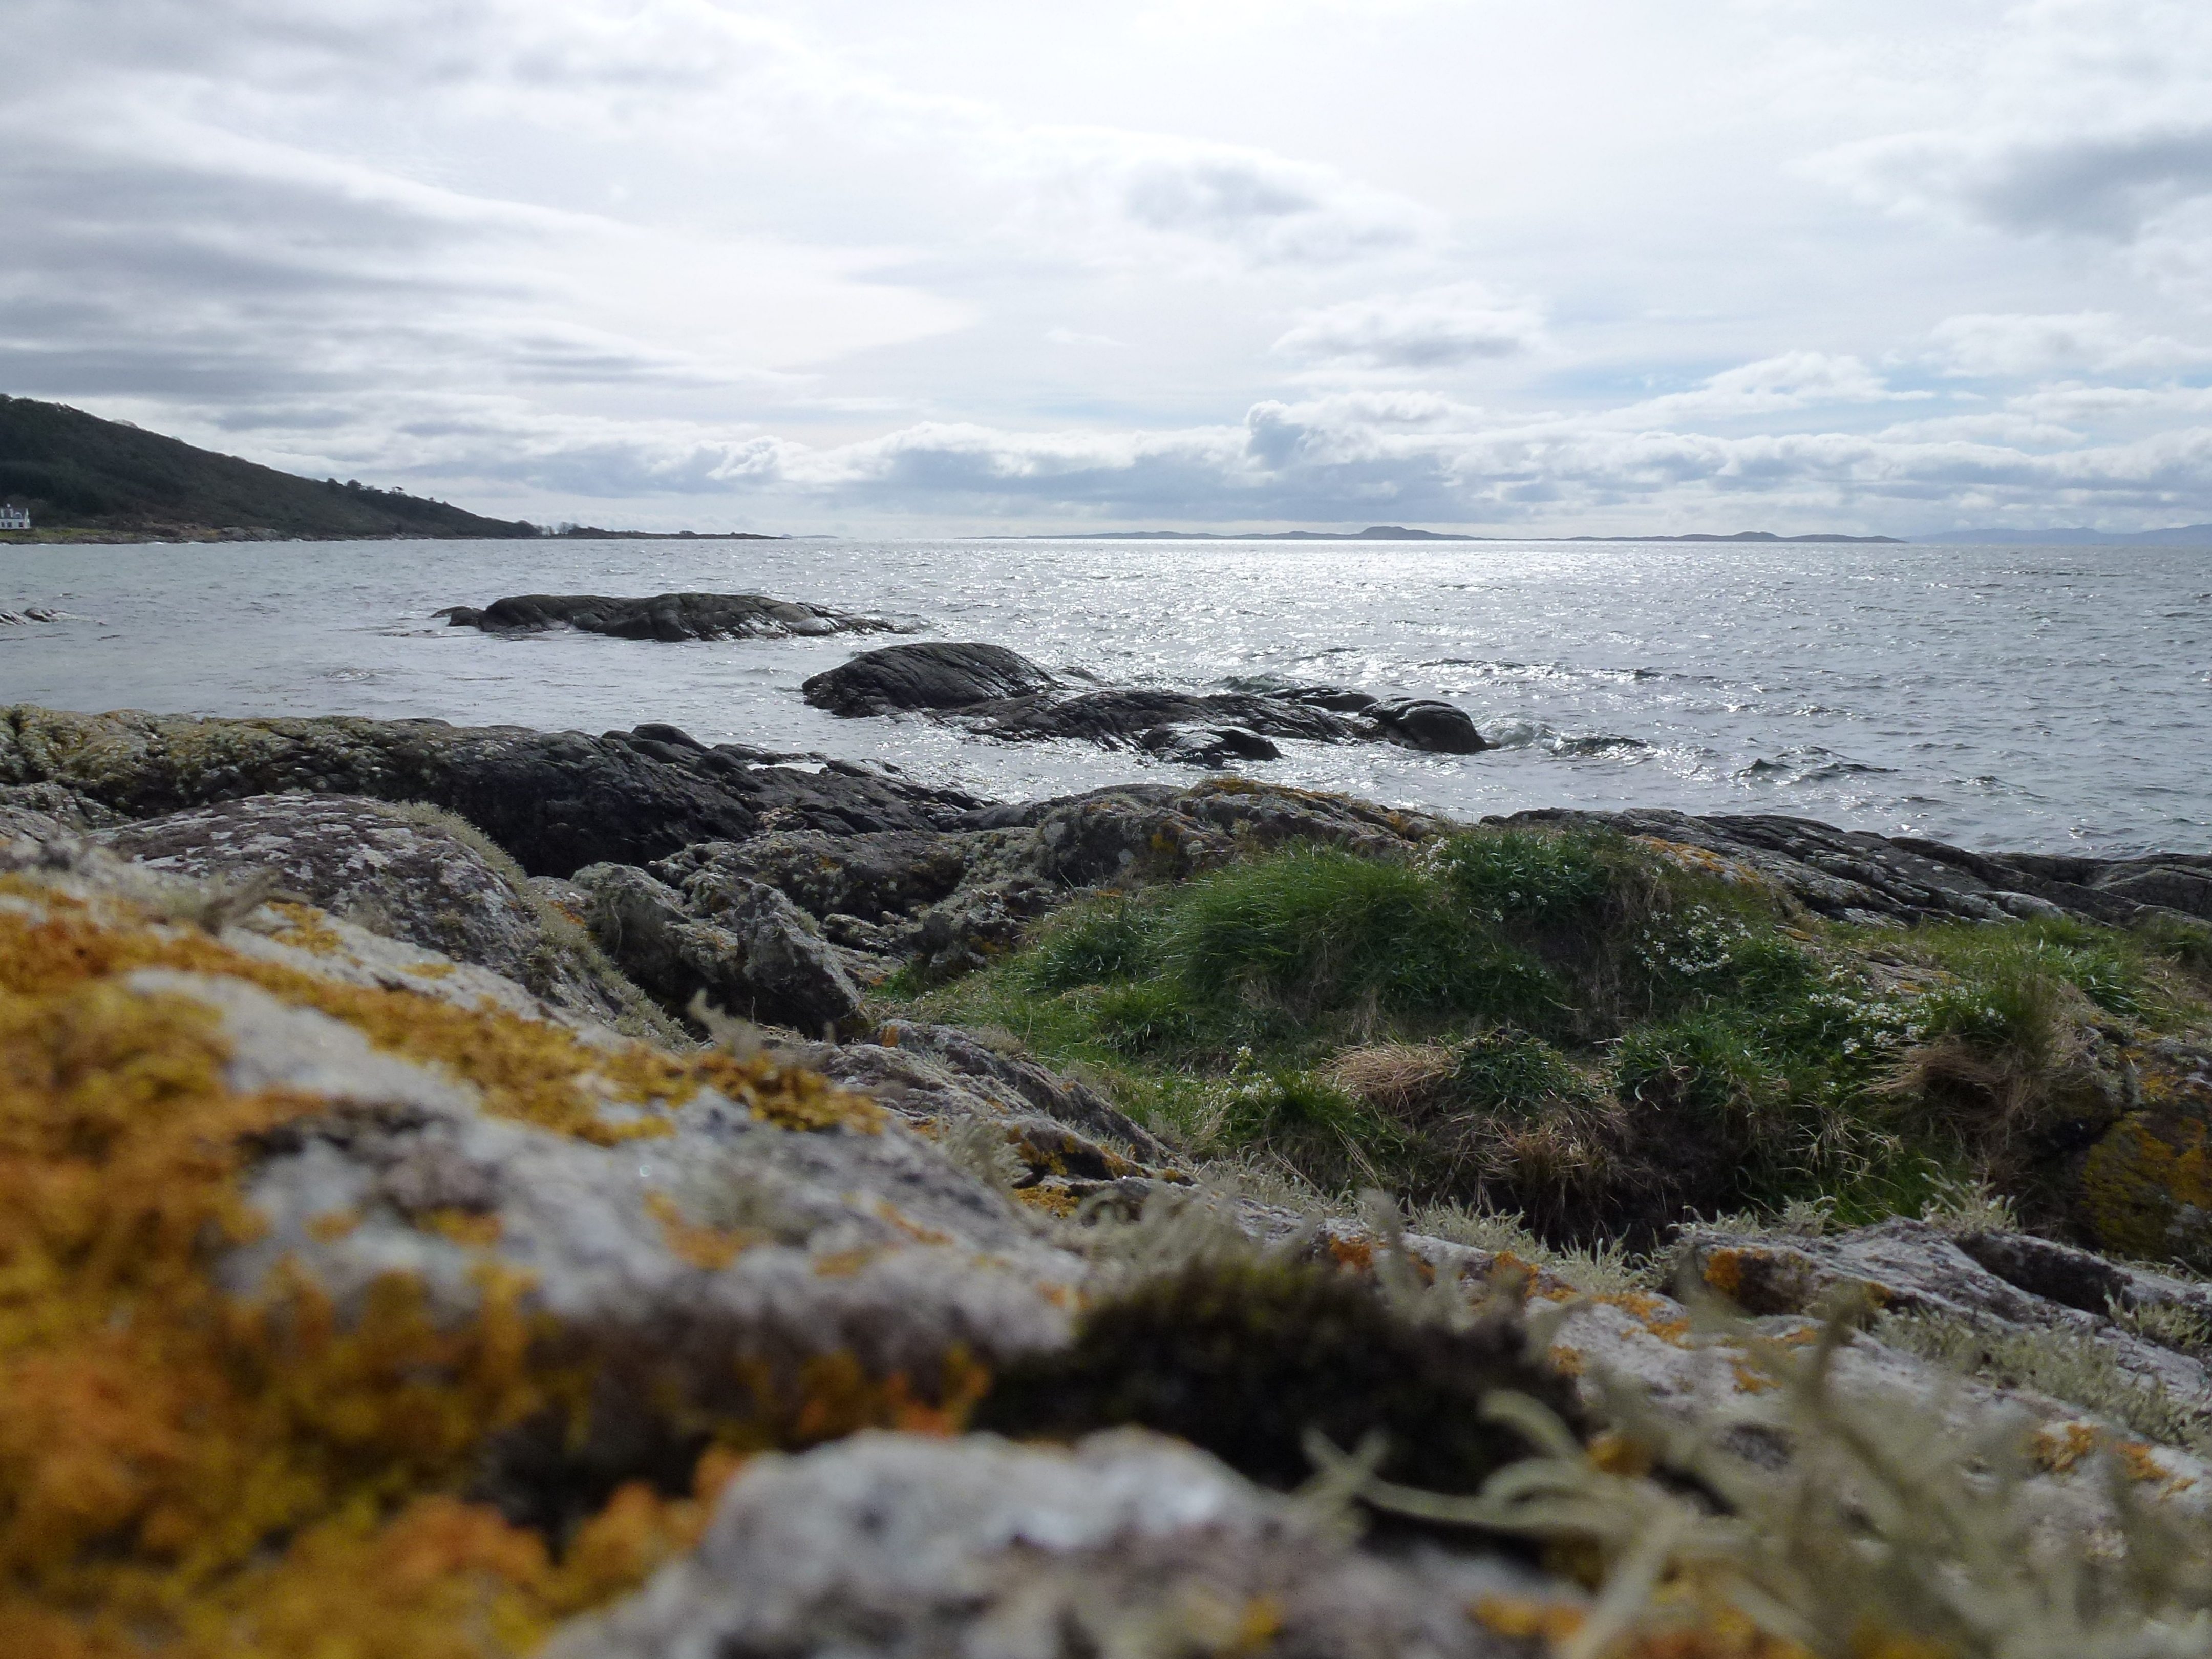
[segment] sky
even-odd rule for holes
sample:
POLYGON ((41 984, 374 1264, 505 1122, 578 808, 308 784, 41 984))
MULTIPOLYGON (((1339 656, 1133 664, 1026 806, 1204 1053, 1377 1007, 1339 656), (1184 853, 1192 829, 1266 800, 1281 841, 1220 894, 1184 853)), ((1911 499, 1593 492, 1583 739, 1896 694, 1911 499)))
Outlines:
POLYGON ((8 87, 0 111, 0 392, 58 400, 307 475, 359 478, 537 522, 881 535, 1408 524, 1496 535, 2150 527, 2212 520, 2212 7, 2199 0, 1127 0, 1113 8, 934 0, 0 0, 8 87))

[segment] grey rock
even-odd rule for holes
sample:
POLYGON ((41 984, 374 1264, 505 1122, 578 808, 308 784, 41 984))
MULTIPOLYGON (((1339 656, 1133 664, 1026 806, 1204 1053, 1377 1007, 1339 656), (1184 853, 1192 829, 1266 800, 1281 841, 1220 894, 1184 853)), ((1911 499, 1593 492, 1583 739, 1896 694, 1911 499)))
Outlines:
POLYGON ((858 1011, 861 993, 840 949, 820 937, 811 920, 785 896, 763 884, 732 881, 718 887, 712 915, 704 917, 685 905, 684 896, 641 869, 611 863, 577 871, 573 883, 586 894, 585 919, 596 941, 631 977, 672 1011, 684 1012, 696 995, 733 1015, 812 1033, 839 1024, 858 1011))
POLYGON ((1059 684, 1048 672, 1006 647, 981 643, 927 641, 883 647, 860 654, 840 666, 813 676, 802 684, 802 695, 810 704, 846 716, 961 707, 1044 690, 1059 684))
POLYGON ((1333 743, 1385 739, 1439 752, 1474 753, 1486 747, 1465 712, 1434 700, 1380 701, 1363 694, 1325 687, 1297 688, 1286 692, 1236 690, 1212 694, 1127 686, 1072 690, 1046 671, 1001 647, 933 641, 870 651, 805 682, 806 701, 844 717, 921 710, 953 720, 977 735, 1007 741, 1076 740, 1151 753, 1161 758, 1207 766, 1280 758, 1278 738, 1333 743))
POLYGON ((493 838, 532 874, 562 876, 595 861, 647 863, 701 841, 745 839, 765 830, 818 828, 837 833, 945 828, 982 803, 960 792, 924 787, 886 769, 723 744, 709 748, 669 726, 647 726, 599 737, 511 727, 455 727, 436 720, 379 721, 343 717, 236 720, 164 717, 132 711, 87 716, 21 705, 0 710, 0 785, 54 783, 127 817, 139 818, 257 794, 308 793, 431 803, 458 812, 493 838))
POLYGON ((1469 715, 1455 705, 1433 699, 1401 699, 1374 705, 1364 712, 1381 725, 1390 740, 1407 747, 1438 753, 1467 754, 1480 752, 1488 747, 1469 715))
POLYGON ((671 641, 758 637, 819 636, 839 633, 896 631, 889 621, 755 594, 670 592, 646 598, 615 598, 591 595, 527 595, 502 598, 481 609, 457 605, 437 612, 454 626, 472 626, 488 633, 521 633, 565 628, 627 639, 671 641))
POLYGON ((2160 854, 2141 859, 2108 860, 2017 854, 1980 854, 1916 837, 1892 838, 1778 815, 1690 815, 1654 808, 1609 813, 1546 808, 1484 821, 1508 824, 1589 825, 1715 852, 1763 875, 1814 911, 1840 920, 1996 919, 2063 912, 2114 924, 2166 912, 2212 921, 2212 855, 2160 854))
POLYGON ((465 828, 433 813, 342 796, 263 795, 174 813, 95 832, 92 840, 150 867, 187 878, 237 879, 264 871, 305 901, 378 932, 502 974, 557 1006, 611 1023, 632 1012, 639 996, 580 934, 522 885, 514 866, 465 828))
POLYGON ((1499 1558, 1455 1558, 1429 1551, 1392 1561, 1359 1550, 1323 1519, 1250 1485, 1206 1455, 1159 1436, 1122 1431, 1091 1437, 1071 1449, 1016 1444, 980 1434, 951 1441, 872 1432, 801 1455, 759 1458, 727 1490, 699 1550, 611 1611, 568 1627, 547 1650, 547 1659, 663 1659, 715 1654, 879 1656, 881 1659, 1067 1659, 1078 1655, 1218 1652, 1235 1649, 1255 1607, 1272 1613, 1269 1650, 1322 1659, 1522 1655, 1524 1645, 1486 1633, 1468 1610, 1484 1595, 1571 1595, 1499 1558))

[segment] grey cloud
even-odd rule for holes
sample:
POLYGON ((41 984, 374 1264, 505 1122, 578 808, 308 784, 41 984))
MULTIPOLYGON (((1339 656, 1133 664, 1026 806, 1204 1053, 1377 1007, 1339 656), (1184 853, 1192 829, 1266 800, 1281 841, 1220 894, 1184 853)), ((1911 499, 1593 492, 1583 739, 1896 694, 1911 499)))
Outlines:
POLYGON ((1541 343, 1542 317, 1531 308, 1503 305, 1482 290, 1462 285, 1401 296, 1392 295, 1351 301, 1304 313, 1273 345, 1275 352, 1316 364, 1381 369, 1438 369, 1522 354, 1541 343))

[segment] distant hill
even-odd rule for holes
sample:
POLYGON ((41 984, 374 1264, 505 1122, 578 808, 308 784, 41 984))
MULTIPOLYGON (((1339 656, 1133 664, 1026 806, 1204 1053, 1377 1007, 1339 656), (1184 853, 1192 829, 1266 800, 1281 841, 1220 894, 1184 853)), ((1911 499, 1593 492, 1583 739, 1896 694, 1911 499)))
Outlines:
POLYGON ((0 396, 0 502, 29 509, 36 529, 149 534, 167 538, 228 531, 312 538, 509 538, 536 535, 533 525, 488 519, 443 502, 350 483, 317 482, 97 417, 63 404, 0 396))
POLYGON ((2107 545, 2154 545, 2212 546, 2212 524, 2199 524, 2141 532, 2105 532, 2085 528, 2029 530, 1989 528, 1927 533, 1909 538, 1918 543, 1954 544, 2107 545))

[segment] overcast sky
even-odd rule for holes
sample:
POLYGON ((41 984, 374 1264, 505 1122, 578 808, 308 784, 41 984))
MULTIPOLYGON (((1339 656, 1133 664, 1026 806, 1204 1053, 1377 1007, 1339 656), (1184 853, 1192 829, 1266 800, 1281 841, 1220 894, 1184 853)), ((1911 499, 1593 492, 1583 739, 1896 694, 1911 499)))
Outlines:
POLYGON ((1127 0, 1116 7, 953 0, 0 0, 0 391, 57 399, 299 471, 398 484, 504 515, 631 526, 913 533, 1076 527, 1417 524, 1509 534, 1755 529, 1906 532, 1985 525, 2138 527, 2212 520, 2212 6, 2201 0, 1127 0))

